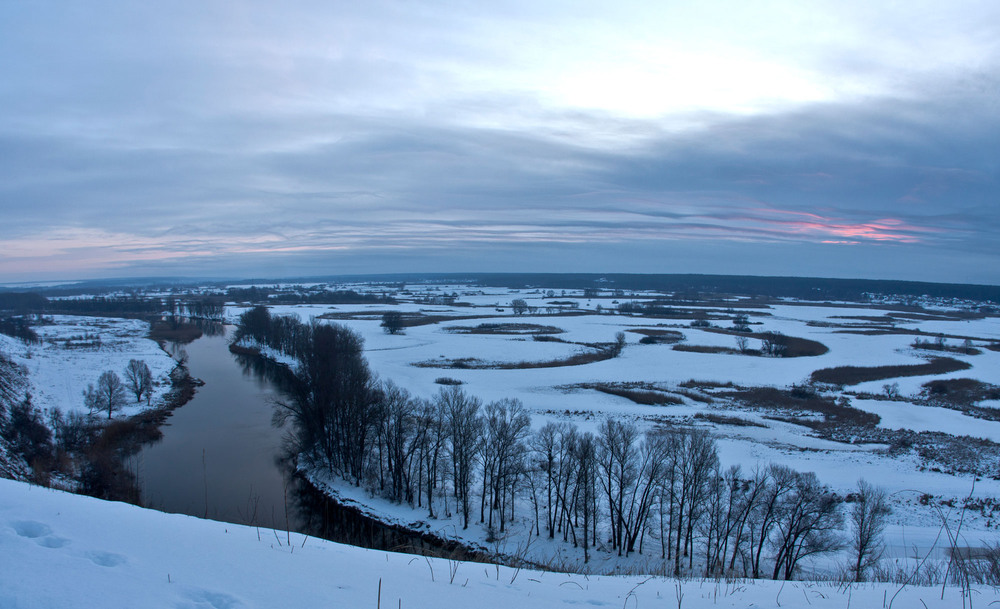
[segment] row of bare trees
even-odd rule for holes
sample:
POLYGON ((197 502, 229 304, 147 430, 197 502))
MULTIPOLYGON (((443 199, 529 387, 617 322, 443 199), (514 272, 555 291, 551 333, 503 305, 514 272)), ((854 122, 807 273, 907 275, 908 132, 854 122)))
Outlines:
MULTIPOLYGON (((675 575, 702 569, 706 575, 734 574, 791 579, 804 558, 842 548, 842 500, 814 475, 775 465, 744 472, 739 466, 722 469, 714 439, 704 430, 670 426, 641 432, 634 422, 607 418, 593 431, 581 431, 570 423, 548 423, 533 432, 526 408, 515 398, 485 403, 454 385, 440 390, 432 399, 416 397, 390 382, 379 382, 362 356, 362 339, 344 326, 262 318, 268 311, 255 309, 244 314, 239 337, 253 336, 252 327, 267 329, 268 345, 291 345, 298 361, 292 398, 283 404, 278 417, 294 421, 302 454, 356 485, 364 484, 392 500, 428 510, 429 516, 458 514, 465 529, 477 518, 492 535, 504 535, 515 518, 527 519, 531 534, 557 537, 582 549, 586 563, 596 547, 620 556, 657 550, 675 575), (291 337, 276 337, 274 328, 290 328, 291 337)), ((867 528, 858 526, 857 558, 854 569, 859 580, 877 556, 884 512, 884 496, 879 508, 867 507, 867 528)), ((861 496, 878 498, 871 486, 862 485, 861 496)))
MULTIPOLYGON (((485 404, 454 386, 441 390, 433 400, 414 398, 391 383, 384 384, 385 407, 370 455, 373 482, 390 499, 426 507, 433 516, 436 501, 453 499, 464 528, 470 526, 472 501, 479 499, 479 522, 502 535, 520 506, 535 516, 530 530, 582 547, 586 563, 595 545, 621 555, 644 551, 643 544, 658 541, 659 550, 675 574, 694 571, 696 559, 708 576, 729 573, 790 579, 803 558, 840 549, 843 524, 841 500, 812 473, 801 473, 782 466, 760 467, 746 475, 739 466, 721 469, 714 440, 703 430, 670 428, 640 433, 635 423, 606 418, 596 432, 582 432, 569 423, 549 423, 532 433, 528 416, 520 401, 507 399, 485 404)), ((878 533, 870 523, 856 564, 859 579, 876 556, 878 533)), ((862 499, 872 496, 872 486, 863 486, 862 499)))

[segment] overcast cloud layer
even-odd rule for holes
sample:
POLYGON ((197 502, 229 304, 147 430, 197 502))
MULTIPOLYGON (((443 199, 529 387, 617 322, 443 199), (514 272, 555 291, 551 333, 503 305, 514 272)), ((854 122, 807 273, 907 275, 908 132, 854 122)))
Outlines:
POLYGON ((0 12, 0 281, 143 275, 252 276, 428 271, 701 272, 917 279, 1000 284, 1000 2, 832 2, 708 3, 558 2, 488 3, 480 7, 448 2, 115 2, 3 2, 0 12))

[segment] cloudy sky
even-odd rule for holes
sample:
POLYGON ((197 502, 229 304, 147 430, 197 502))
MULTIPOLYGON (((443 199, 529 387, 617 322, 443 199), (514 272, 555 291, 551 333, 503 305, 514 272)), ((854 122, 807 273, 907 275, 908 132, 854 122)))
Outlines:
POLYGON ((826 2, 429 2, 80 1, 8 0, 0 9, 0 281, 167 275, 265 277, 345 273, 502 271, 711 273, 915 279, 1000 284, 1000 1, 826 2))

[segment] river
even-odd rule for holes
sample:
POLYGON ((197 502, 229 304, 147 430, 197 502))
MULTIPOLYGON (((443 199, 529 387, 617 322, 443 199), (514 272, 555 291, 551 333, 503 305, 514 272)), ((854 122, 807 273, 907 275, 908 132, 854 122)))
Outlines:
POLYGON ((163 428, 164 439, 145 448, 138 457, 137 466, 144 504, 155 509, 239 523, 254 524, 275 528, 286 528, 286 515, 295 511, 286 509, 287 468, 280 463, 282 430, 275 428, 271 421, 278 390, 268 379, 245 370, 229 352, 227 334, 214 336, 205 335, 184 346, 173 345, 174 356, 182 349, 187 355, 187 365, 192 375, 204 381, 191 400, 168 418, 163 428))
POLYGON ((233 355, 228 349, 229 328, 223 334, 207 334, 186 345, 171 344, 175 358, 186 352, 189 373, 205 382, 188 403, 175 410, 162 427, 163 439, 146 446, 135 458, 133 466, 139 480, 143 505, 163 511, 303 533, 311 536, 378 549, 452 555, 465 552, 449 543, 392 528, 338 504, 317 491, 290 467, 283 439, 287 431, 271 424, 275 403, 282 395, 268 364, 260 358, 233 355))

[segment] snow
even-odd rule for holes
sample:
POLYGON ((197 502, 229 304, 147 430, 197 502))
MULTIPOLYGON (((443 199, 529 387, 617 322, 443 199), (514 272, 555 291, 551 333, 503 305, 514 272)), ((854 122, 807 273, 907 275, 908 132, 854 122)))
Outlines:
MULTIPOLYGON (((891 598, 895 607, 953 608, 963 605, 961 590, 954 586, 929 588, 882 584, 839 585, 821 582, 687 580, 642 576, 588 576, 502 567, 362 549, 287 533, 156 512, 120 503, 112 503, 0 479, 0 548, 4 560, 0 575, 0 608, 82 607, 213 608, 334 606, 339 607, 479 607, 485 609, 516 607, 599 606, 616 607, 679 606, 689 609, 716 607, 876 607, 891 598)), ((984 607, 1000 597, 995 588, 974 588, 974 602, 984 607)))
MULTIPOLYGON (((817 341, 829 347, 828 353, 816 357, 776 358, 674 351, 670 345, 639 345, 640 335, 626 331, 637 328, 670 329, 684 333, 684 344, 736 347, 734 337, 690 327, 690 319, 648 318, 595 313, 595 305, 610 306, 610 299, 582 299, 578 293, 555 298, 575 301, 592 313, 578 316, 513 315, 508 305, 513 298, 523 298, 532 306, 545 306, 542 295, 485 287, 486 294, 459 299, 477 307, 432 307, 435 316, 483 316, 406 328, 404 335, 385 335, 375 314, 391 308, 413 312, 431 309, 410 303, 395 305, 337 305, 337 313, 372 313, 371 318, 329 320, 355 329, 365 339, 365 353, 373 371, 421 397, 432 397, 440 388, 433 380, 444 375, 463 381, 463 389, 485 401, 516 397, 532 412, 535 429, 552 420, 567 420, 591 432, 605 416, 629 417, 648 427, 665 421, 713 428, 724 467, 740 463, 746 471, 771 463, 783 464, 800 471, 813 471, 842 496, 852 491, 860 477, 897 494, 888 541, 898 556, 906 556, 915 542, 930 545, 939 530, 940 518, 934 509, 918 502, 921 493, 960 500, 969 494, 973 477, 930 471, 913 453, 889 457, 881 444, 850 444, 822 439, 803 426, 770 420, 724 400, 706 404, 687 399, 682 406, 641 406, 621 397, 573 387, 585 383, 627 382, 652 383, 669 390, 690 379, 733 383, 743 386, 787 386, 807 383, 813 370, 839 366, 913 365, 940 354, 911 348, 914 335, 892 334, 868 336, 842 332, 838 325, 880 325, 843 316, 881 317, 892 310, 784 304, 748 311, 755 332, 773 331, 817 341), (625 331, 628 344, 620 357, 584 365, 533 369, 481 370, 415 367, 414 363, 468 357, 509 362, 555 359, 561 351, 543 351, 558 343, 538 343, 523 336, 460 334, 448 331, 447 327, 511 322, 555 326, 565 331, 558 338, 579 343, 611 342, 618 331, 625 331), (724 414, 763 423, 766 427, 715 426, 692 417, 699 413, 724 414)), ((855 407, 883 414, 884 428, 940 431, 1000 441, 1000 423, 972 419, 956 411, 904 402, 851 399, 855 407)), ((1000 353, 986 350, 979 355, 943 354, 970 362, 973 368, 949 374, 889 379, 848 387, 851 392, 882 393, 885 383, 899 383, 901 394, 912 399, 920 394, 922 384, 934 378, 973 378, 1000 385, 1000 353)), ((972 336, 988 341, 1000 335, 1000 318, 968 321, 897 321, 898 328, 972 336)), ((387 517, 410 523, 424 515, 418 510, 388 506, 363 493, 353 499, 387 517)), ((965 524, 970 543, 996 541, 995 527, 988 519, 969 513, 965 524)), ((297 315, 304 320, 318 313, 316 306, 274 306, 271 313, 297 315)), ((974 485, 976 498, 1000 495, 1000 481, 985 478, 974 485)), ((481 531, 462 534, 467 542, 480 543, 485 535, 481 531)), ((455 523, 435 521, 426 524, 442 532, 455 523)), ((462 287, 442 287, 443 293, 464 292, 462 287)), ((713 321, 717 327, 730 327, 729 321, 713 321)))
MULTIPOLYGON (((130 359, 144 360, 151 370, 155 386, 151 403, 155 405, 170 388, 169 373, 176 363, 154 340, 146 338, 150 326, 146 322, 128 319, 73 316, 52 316, 52 324, 32 327, 43 341, 39 345, 29 345, 8 336, 0 335, 0 349, 9 354, 13 360, 27 368, 32 404, 44 410, 59 408, 65 413, 72 411, 87 412, 82 395, 90 384, 95 384, 102 371, 113 370, 124 380, 124 371, 130 359), (84 336, 93 336, 99 340, 99 344, 90 339, 84 336)), ((145 401, 139 404, 130 399, 129 404, 118 415, 127 416, 137 413, 146 407, 145 401)))
MULTIPOLYGON (((831 350, 822 356, 785 359, 673 351, 670 345, 640 345, 633 328, 661 328, 683 332, 685 344, 736 347, 734 337, 691 328, 689 319, 651 319, 593 312, 597 305, 612 307, 610 298, 585 299, 577 293, 558 296, 592 312, 583 316, 511 315, 509 300, 522 297, 532 306, 547 306, 543 294, 455 285, 431 291, 411 286, 421 296, 457 292, 474 307, 404 303, 397 305, 287 305, 271 307, 273 314, 295 314, 305 321, 327 313, 363 315, 364 319, 334 320, 361 333, 372 370, 421 397, 430 397, 441 388, 433 380, 444 375, 464 381, 464 390, 487 401, 514 396, 524 402, 536 428, 551 420, 569 420, 590 431, 606 416, 629 417, 649 426, 668 421, 714 428, 723 465, 741 464, 746 472, 759 464, 780 463, 801 471, 815 471, 821 480, 846 495, 862 477, 893 492, 892 525, 886 534, 892 558, 910 557, 914 547, 929 549, 940 530, 940 515, 918 501, 924 491, 940 498, 964 498, 971 490, 973 478, 926 470, 915 455, 887 456, 882 445, 840 443, 820 438, 803 426, 771 420, 721 399, 708 405, 688 399, 680 406, 640 406, 624 398, 573 387, 582 383, 627 382, 652 383, 669 390, 690 379, 783 387, 806 382, 815 369, 847 365, 919 364, 938 354, 970 362, 972 369, 943 375, 889 379, 849 387, 852 392, 882 393, 884 384, 898 383, 905 401, 851 398, 854 406, 880 415, 883 428, 937 431, 1000 441, 1000 423, 971 418, 952 410, 913 404, 922 384, 933 378, 973 378, 1000 385, 1000 353, 987 350, 975 356, 912 349, 913 335, 862 336, 815 323, 869 325, 844 315, 879 317, 887 311, 823 306, 778 305, 749 312, 755 332, 772 330, 825 343, 831 350), (620 357, 585 365, 536 369, 474 370, 413 366, 417 362, 472 357, 493 363, 562 359, 587 348, 511 335, 457 334, 446 327, 513 322, 555 326, 565 330, 556 337, 577 343, 611 342, 618 331, 626 331, 627 345, 620 357), (449 321, 407 328, 404 335, 386 335, 380 326, 380 314, 389 309, 455 318, 449 321), (716 413, 755 421, 767 427, 714 426, 692 417, 700 413, 716 413)), ((62 606, 86 598, 108 599, 107 606, 267 606, 315 603, 355 606, 373 605, 379 576, 383 577, 383 603, 408 605, 543 606, 584 603, 633 606, 675 602, 675 580, 573 576, 512 571, 461 564, 455 583, 447 582, 453 563, 371 552, 294 536, 290 547, 284 534, 254 529, 145 512, 117 504, 102 504, 3 483, 0 487, 0 553, 14 569, 0 571, 0 606, 62 606), (55 582, 74 581, 72 591, 55 582)), ((81 393, 106 368, 122 372, 129 359, 144 359, 162 384, 174 361, 146 336, 144 322, 65 316, 37 329, 46 342, 32 347, 0 335, 0 347, 29 369, 34 404, 44 408, 83 409, 81 393), (65 348, 65 338, 89 333, 101 336, 100 348, 65 348)), ((803 594, 815 606, 848 606, 847 592, 830 584, 746 582, 730 585, 683 581, 684 607, 715 606, 779 606, 795 606, 803 594)), ((336 488, 385 519, 458 535, 455 519, 419 520, 426 513, 386 502, 359 489, 336 488)), ((897 322, 895 327, 975 337, 977 342, 1000 339, 1000 319, 897 322)), ((961 598, 908 588, 895 606, 952 607, 961 598)), ((969 545, 996 542, 995 527, 971 512, 964 523, 969 545)), ((852 590, 854 606, 873 606, 897 587, 863 586, 852 590)), ((535 559, 565 561, 568 546, 541 542, 532 550, 535 559)), ((1000 495, 1000 482, 985 477, 974 485, 976 497, 1000 495)), ((462 539, 483 545, 486 531, 472 526, 462 539)), ((234 321, 245 307, 228 307, 227 318, 234 321)), ((633 560, 624 566, 638 570, 653 568, 633 560)), ((1000 409, 1000 399, 979 404, 1000 409)), ((976 600, 995 597, 991 590, 976 600)))
POLYGON ((990 440, 1000 444, 1000 423, 967 416, 958 411, 937 407, 918 405, 906 402, 873 400, 853 400, 854 407, 879 415, 881 419, 879 426, 890 429, 907 429, 918 432, 925 431, 940 432, 956 436, 969 436, 990 440))

